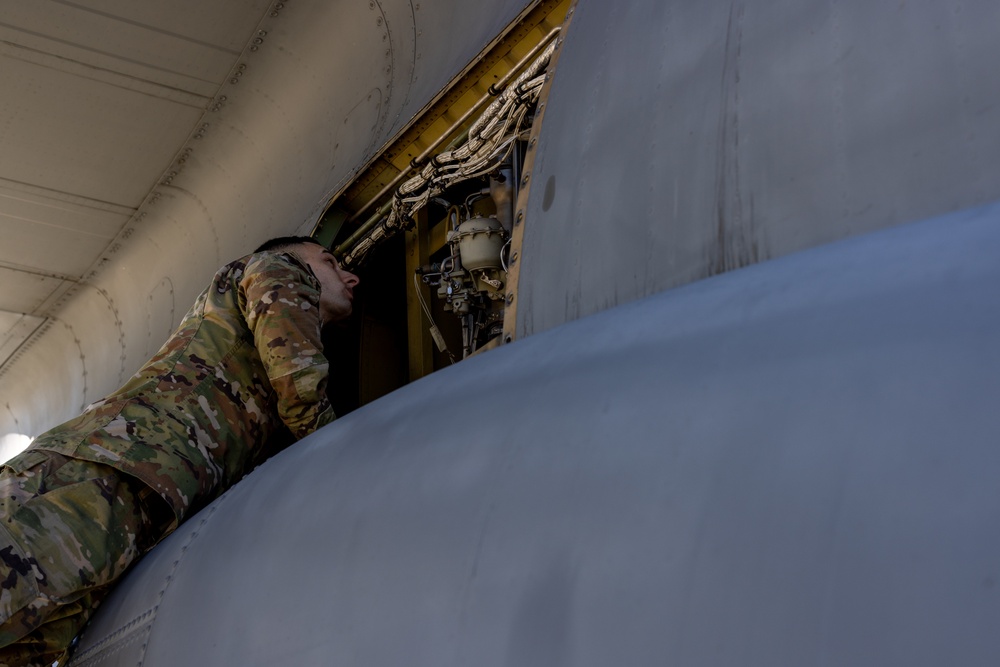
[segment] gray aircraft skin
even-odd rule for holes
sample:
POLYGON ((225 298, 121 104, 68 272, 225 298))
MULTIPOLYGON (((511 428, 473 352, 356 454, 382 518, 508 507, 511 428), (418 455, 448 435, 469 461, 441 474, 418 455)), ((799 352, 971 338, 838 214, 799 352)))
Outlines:
MULTIPOLYGON (((1000 663, 998 432, 1000 291, 1000 86, 991 85, 1000 53, 998 3, 799 2, 731 3, 578 0, 564 26, 526 168, 514 342, 417 381, 344 417, 269 461, 178 530, 128 574, 83 635, 72 665, 803 665, 992 665, 1000 663)), ((114 388, 148 357, 216 267, 270 235, 310 230, 329 198, 527 4, 392 0, 354 4, 295 0, 284 7, 247 2, 249 37, 208 105, 209 128, 177 143, 186 167, 173 176, 174 160, 132 205, 111 211, 129 217, 72 288, 53 287, 34 319, 47 321, 2 365, 0 433, 38 434, 114 388)))
POLYGON ((468 665, 525 667, 633 665, 992 665, 1000 658, 1000 533, 994 528, 1000 512, 1000 412, 994 408, 1000 387, 1000 261, 1000 203, 817 248, 678 288, 566 324, 428 376, 350 414, 272 459, 183 526, 146 557, 108 599, 79 644, 74 665, 468 665))

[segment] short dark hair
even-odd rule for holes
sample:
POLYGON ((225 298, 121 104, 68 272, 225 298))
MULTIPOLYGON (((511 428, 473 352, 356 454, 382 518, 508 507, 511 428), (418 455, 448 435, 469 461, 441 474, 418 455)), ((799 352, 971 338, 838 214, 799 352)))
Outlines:
POLYGON ((281 250, 291 246, 306 243, 318 245, 325 247, 317 240, 308 236, 284 236, 272 238, 266 241, 252 252, 257 253, 267 251, 281 250))

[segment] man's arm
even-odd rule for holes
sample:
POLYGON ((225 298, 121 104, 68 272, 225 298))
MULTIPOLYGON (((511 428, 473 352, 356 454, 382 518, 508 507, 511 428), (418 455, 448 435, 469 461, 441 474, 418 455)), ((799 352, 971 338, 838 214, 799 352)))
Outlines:
POLYGON ((320 287, 307 268, 285 255, 268 253, 253 257, 247 265, 240 283, 245 318, 273 389, 276 393, 279 416, 297 438, 301 438, 333 420, 335 416, 326 395, 326 386, 329 364, 322 350, 320 312, 320 287))

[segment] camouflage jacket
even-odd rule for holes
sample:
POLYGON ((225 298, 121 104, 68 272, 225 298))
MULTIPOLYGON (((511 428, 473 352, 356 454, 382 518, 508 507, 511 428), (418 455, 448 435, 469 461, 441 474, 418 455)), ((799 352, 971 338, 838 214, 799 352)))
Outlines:
POLYGON ((319 284, 309 268, 291 253, 264 252, 241 258, 220 269, 160 351, 120 389, 89 407, 82 415, 38 437, 30 446, 112 466, 145 482, 171 505, 179 522, 218 495, 270 455, 295 438, 301 438, 335 418, 325 393, 328 369, 320 338, 319 284))

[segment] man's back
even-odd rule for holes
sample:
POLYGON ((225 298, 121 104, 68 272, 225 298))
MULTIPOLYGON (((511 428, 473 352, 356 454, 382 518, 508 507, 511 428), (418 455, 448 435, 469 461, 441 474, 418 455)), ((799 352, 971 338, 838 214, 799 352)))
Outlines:
POLYGON ((168 502, 179 520, 205 504, 291 440, 284 424, 296 428, 295 438, 312 431, 335 418, 324 393, 328 366, 322 351, 318 313, 319 285, 309 269, 289 253, 263 253, 241 258, 220 269, 160 351, 120 389, 92 406, 82 415, 39 437, 31 448, 56 452, 74 458, 107 464, 145 482, 168 502))
POLYGON ((350 315, 356 276, 342 269, 327 249, 304 237, 283 237, 220 269, 160 351, 125 386, 89 407, 82 415, 38 437, 27 450, 0 467, 0 561, 11 573, 0 581, 0 665, 48 664, 65 657, 69 642, 127 567, 186 518, 227 489, 268 456, 335 418, 326 395, 328 364, 321 345, 321 325, 350 315))

